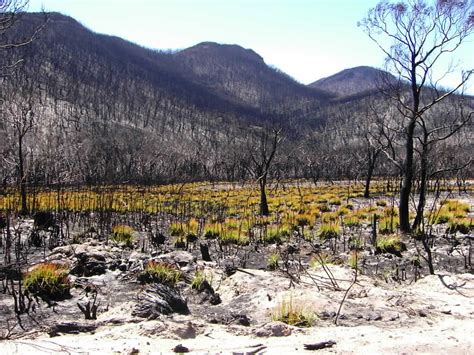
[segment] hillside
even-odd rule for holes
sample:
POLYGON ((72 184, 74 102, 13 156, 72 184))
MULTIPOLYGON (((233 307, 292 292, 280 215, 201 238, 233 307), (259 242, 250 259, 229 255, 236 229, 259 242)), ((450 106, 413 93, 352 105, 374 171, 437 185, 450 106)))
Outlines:
MULTIPOLYGON (((294 137, 310 127, 316 127, 322 123, 322 118, 314 114, 326 96, 297 83, 286 75, 267 66, 257 54, 237 46, 201 45, 173 54, 144 48, 116 37, 93 33, 72 18, 51 12, 46 26, 32 44, 9 52, 10 57, 23 61, 14 74, 4 80, 2 96, 5 101, 23 103, 31 99, 44 127, 51 128, 36 132, 35 142, 52 141, 58 143, 56 147, 37 145, 38 164, 45 165, 49 160, 58 161, 52 155, 59 151, 65 154, 62 160, 76 160, 74 178, 89 182, 105 180, 123 181, 139 174, 140 180, 165 179, 171 176, 202 178, 211 174, 221 176, 225 173, 227 179, 238 174, 235 166, 236 154, 242 154, 240 146, 247 145, 262 127, 282 127, 288 137, 294 137), (211 75, 211 69, 220 68, 217 75, 211 75), (221 167, 216 171, 215 164, 221 167)), ((38 27, 43 21, 42 14, 25 14, 21 21, 7 33, 13 38, 18 38, 38 27)))
MULTIPOLYGON (((108 182, 156 182, 213 179, 231 180, 249 178, 249 157, 265 139, 266 134, 277 128, 282 130, 281 157, 276 163, 279 176, 311 176, 315 168, 313 158, 327 163, 316 172, 334 173, 335 146, 345 147, 343 136, 352 136, 360 118, 366 117, 367 109, 378 97, 377 83, 383 71, 368 67, 351 68, 305 87, 280 70, 268 66, 258 52, 235 45, 204 42, 177 52, 163 52, 145 48, 116 37, 94 33, 72 18, 56 13, 50 13, 45 27, 30 45, 9 51, 0 60, 0 67, 16 61, 20 63, 2 82, 0 117, 5 122, 24 122, 24 112, 33 112, 33 120, 25 135, 25 146, 33 153, 27 161, 28 180, 48 184, 62 181, 87 183, 108 182)), ((0 130, 0 139, 6 142, 2 151, 4 159, 10 163, 0 169, 1 180, 13 183, 17 161, 14 125, 4 124, 0 130)), ((44 22, 43 14, 25 14, 19 22, 4 35, 15 39, 22 38, 44 22)), ((347 168, 338 168, 338 174, 347 175, 347 168)))
POLYGON ((186 75, 214 91, 220 92, 228 98, 263 111, 269 110, 273 113, 277 114, 283 111, 287 113, 296 110, 306 104, 322 102, 333 96, 321 90, 312 90, 303 85, 298 83, 281 71, 267 66, 262 57, 250 49, 245 49, 237 45, 225 45, 209 42, 205 42, 179 52, 175 56, 187 70, 186 75))
POLYGON ((361 94, 362 93, 368 93, 378 89, 382 86, 385 80, 395 80, 395 78, 386 72, 375 68, 363 66, 347 69, 328 77, 320 79, 308 85, 309 87, 325 91, 337 96, 337 97, 341 97, 361 94))

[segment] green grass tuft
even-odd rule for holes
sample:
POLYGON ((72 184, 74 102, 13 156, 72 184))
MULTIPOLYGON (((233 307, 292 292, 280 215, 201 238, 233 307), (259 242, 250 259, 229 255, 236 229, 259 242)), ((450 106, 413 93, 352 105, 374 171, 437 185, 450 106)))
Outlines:
POLYGON ((52 299, 59 299, 68 296, 71 287, 68 275, 69 271, 65 267, 58 264, 50 263, 41 263, 36 266, 29 272, 24 275, 23 282, 23 287, 32 294, 41 296, 45 296, 52 299))
POLYGON ((143 283, 160 283, 167 284, 173 286, 182 278, 182 273, 174 266, 170 264, 162 262, 149 261, 146 266, 143 272, 139 276, 139 280, 143 283))
POLYGON ((277 305, 272 314, 272 321, 279 321, 285 323, 289 325, 300 327, 311 327, 314 323, 315 318, 314 313, 308 311, 304 306, 300 304, 296 304, 292 298, 288 300, 284 300, 277 305))
POLYGON ((125 225, 117 225, 113 227, 112 232, 111 239, 116 242, 125 244, 126 247, 132 247, 135 239, 134 237, 134 233, 135 233, 134 229, 129 226, 125 225))

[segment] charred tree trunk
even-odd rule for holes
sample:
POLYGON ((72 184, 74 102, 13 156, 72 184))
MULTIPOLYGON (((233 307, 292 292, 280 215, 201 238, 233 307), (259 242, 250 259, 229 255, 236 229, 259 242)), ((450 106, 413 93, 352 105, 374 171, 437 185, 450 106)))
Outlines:
POLYGON ((28 210, 27 205, 27 198, 26 185, 24 169, 23 146, 23 139, 22 135, 19 135, 18 142, 18 172, 19 184, 21 200, 21 209, 20 213, 23 214, 27 214, 28 210))
POLYGON ((402 183, 400 191, 399 212, 399 218, 400 230, 403 232, 410 232, 409 213, 409 200, 411 192, 412 187, 413 173, 413 136, 407 140, 406 149, 406 161, 404 165, 404 170, 402 178, 402 183))
POLYGON ((269 215, 269 211, 266 193, 266 177, 265 179, 261 179, 259 183, 260 187, 260 215, 264 216, 268 216, 269 215))

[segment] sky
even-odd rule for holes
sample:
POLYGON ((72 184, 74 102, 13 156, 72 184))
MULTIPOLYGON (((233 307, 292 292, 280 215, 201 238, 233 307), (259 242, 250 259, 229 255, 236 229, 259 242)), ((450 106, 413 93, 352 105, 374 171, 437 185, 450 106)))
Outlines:
MULTIPOLYGON (((158 49, 183 49, 205 41, 240 45, 245 48, 250 48, 262 56, 267 64, 278 68, 302 83, 307 84, 345 69, 363 65, 382 68, 384 63, 384 55, 380 50, 356 24, 366 16, 369 9, 375 6, 380 0, 132 0, 30 0, 29 11, 55 11, 71 16, 88 28, 99 33, 114 35, 149 48, 158 49)), ((467 44, 470 50, 464 49, 463 65, 474 69, 474 49, 474 42, 467 44)), ((447 78, 443 84, 450 86, 452 78, 447 78)), ((468 91, 474 91, 473 83, 468 91)))

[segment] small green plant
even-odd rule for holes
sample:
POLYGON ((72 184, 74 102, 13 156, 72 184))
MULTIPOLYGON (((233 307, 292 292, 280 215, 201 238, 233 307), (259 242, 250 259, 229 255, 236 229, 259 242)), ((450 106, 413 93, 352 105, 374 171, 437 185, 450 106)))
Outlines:
POLYGON ((354 205, 352 203, 348 203, 343 206, 343 207, 348 209, 352 211, 353 209, 354 211, 354 205))
POLYGON ((183 224, 178 222, 175 222, 170 224, 170 232, 171 236, 181 236, 185 234, 185 232, 183 224))
POLYGON ((441 202, 442 208, 448 211, 454 212, 455 211, 462 211, 466 213, 470 212, 470 205, 467 203, 462 202, 457 200, 447 200, 441 202))
POLYGON ((230 245, 234 244, 235 245, 244 246, 249 244, 249 240, 248 238, 243 232, 241 233, 240 234, 238 230, 228 230, 224 232, 224 233, 220 235, 218 239, 222 246, 223 245, 230 245))
POLYGON ((113 227, 111 239, 116 242, 125 244, 126 247, 132 247, 135 239, 134 236, 134 232, 135 232, 132 227, 125 225, 117 225, 113 227))
POLYGON ((376 253, 390 253, 401 257, 401 253, 407 250, 406 244, 401 240, 401 237, 395 234, 384 236, 379 236, 376 241, 376 253))
POLYGON ((456 200, 447 200, 441 202, 441 206, 430 220, 430 223, 434 224, 438 224, 449 223, 456 219, 460 219, 465 218, 470 210, 469 204, 456 200))
POLYGON ((330 200, 329 199, 329 204, 337 206, 341 205, 342 203, 340 198, 334 198, 330 200))
POLYGON ((268 227, 266 233, 263 238, 264 242, 269 244, 278 243, 278 244, 289 237, 290 236, 290 232, 287 226, 273 225, 268 227))
POLYGON ((218 224, 212 223, 213 224, 209 224, 205 225, 204 230, 204 238, 207 239, 215 239, 219 237, 220 233, 220 228, 218 224))
POLYGON ((69 271, 64 266, 53 263, 41 263, 36 266, 23 277, 23 285, 26 290, 32 294, 41 296, 45 296, 52 299, 60 299, 69 296, 70 287, 71 287, 68 275, 69 271))
POLYGON ((335 212, 326 212, 328 213, 324 213, 321 215, 321 219, 323 223, 331 223, 335 222, 339 219, 339 215, 335 212))
POLYGON ((338 216, 344 216, 349 214, 350 212, 350 210, 348 208, 344 207, 340 207, 337 211, 338 216))
POLYGON ((384 207, 388 205, 387 201, 383 200, 377 200, 376 203, 376 205, 380 207, 384 207))
POLYGON ((206 282, 210 285, 212 282, 212 277, 209 279, 205 273, 205 272, 201 270, 197 270, 191 283, 191 287, 196 290, 201 291, 205 282, 206 282))
POLYGON ((440 209, 435 215, 432 219, 431 222, 434 224, 440 224, 447 223, 453 219, 454 218, 454 214, 453 213, 443 209, 440 209))
POLYGON ((139 276, 139 280, 143 283, 162 283, 167 284, 173 286, 182 278, 182 273, 174 266, 170 264, 162 262, 149 261, 146 266, 143 272, 139 276))
POLYGON ((314 313, 307 311, 303 305, 295 303, 292 297, 290 297, 289 300, 284 300, 277 305, 273 312, 271 317, 273 321, 279 321, 285 323, 289 325, 300 327, 310 327, 313 325, 315 317, 314 318, 314 313))
POLYGON ((348 215, 344 216, 343 221, 346 226, 350 228, 353 227, 358 227, 362 225, 361 221, 357 215, 349 214, 351 215, 348 215))
POLYGON ((310 224, 311 222, 311 216, 307 214, 298 214, 296 217, 296 221, 297 225, 303 227, 301 226, 306 226, 310 224))
POLYGON ((398 226, 399 225, 398 220, 392 217, 384 217, 386 218, 381 218, 378 223, 378 227, 379 233, 384 234, 388 234, 393 233, 398 226))
POLYGON ((348 264, 351 268, 355 270, 358 269, 359 261, 359 255, 357 251, 352 251, 348 259, 348 264))
POLYGON ((274 270, 278 269, 280 260, 281 260, 280 255, 278 252, 274 252, 270 254, 267 260, 267 268, 270 270, 274 270))
POLYGON ((340 226, 334 223, 324 223, 320 226, 318 235, 320 239, 325 240, 336 238, 340 235, 340 226))
POLYGON ((364 239, 363 241, 362 237, 357 237, 353 236, 349 238, 349 248, 352 250, 363 250, 364 244, 364 239))
POLYGON ((398 216, 398 209, 394 207, 385 207, 383 212, 386 217, 392 217, 398 216))
POLYGON ((449 226, 446 231, 449 234, 454 234, 458 232, 462 234, 469 234, 470 232, 474 227, 474 225, 472 219, 464 218, 456 218, 456 219, 449 221, 449 226))
POLYGON ((330 209, 329 205, 325 204, 323 204, 318 207, 321 212, 327 212, 331 211, 331 207, 330 209))
POLYGON ((178 249, 185 249, 186 247, 186 237, 183 235, 175 237, 174 242, 174 247, 178 249))

